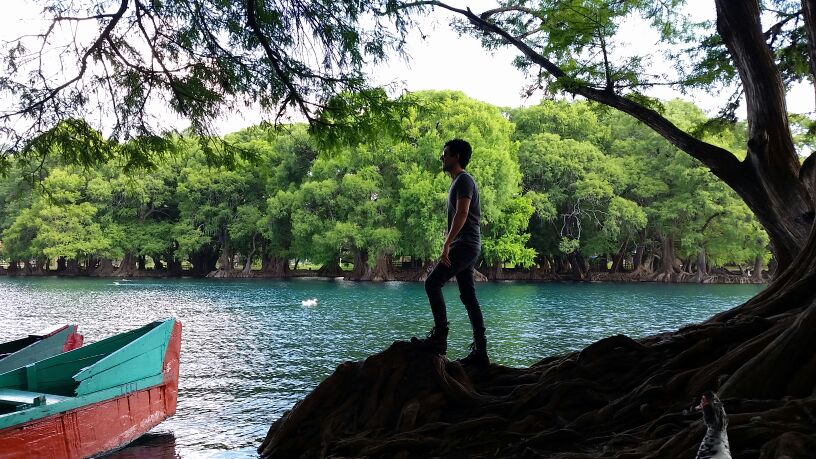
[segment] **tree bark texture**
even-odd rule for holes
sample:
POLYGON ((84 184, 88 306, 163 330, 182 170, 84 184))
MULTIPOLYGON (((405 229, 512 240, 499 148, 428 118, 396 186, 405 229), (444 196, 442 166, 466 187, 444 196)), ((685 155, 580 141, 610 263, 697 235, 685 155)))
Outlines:
POLYGON ((757 255, 755 259, 753 270, 752 277, 755 281, 759 281, 763 280, 762 267, 763 269, 763 260, 761 255, 757 255))
POLYGON ((100 277, 108 277, 114 274, 116 269, 113 265, 112 260, 106 258, 102 258, 94 269, 89 271, 89 276, 100 277))
POLYGON ((343 272, 341 267, 337 260, 331 262, 324 265, 318 270, 317 275, 321 277, 343 277, 343 272))
POLYGON ((114 271, 114 275, 122 277, 132 277, 137 274, 138 270, 137 265, 137 258, 135 254, 127 252, 120 263, 119 267, 114 271))
POLYGON ((385 253, 381 253, 377 255, 374 267, 370 269, 368 278, 362 279, 365 280, 379 282, 394 280, 393 269, 393 265, 391 259, 391 254, 385 253))
POLYGON ((263 261, 262 275, 265 277, 282 278, 287 277, 289 272, 289 262, 288 258, 280 256, 266 256, 263 261))
POLYGON ((813 205, 799 179, 800 163, 793 144, 788 121, 784 86, 770 49, 765 42, 760 19, 759 3, 755 1, 716 0, 717 18, 717 29, 738 69, 745 93, 749 136, 747 157, 740 165, 741 173, 730 185, 746 202, 768 233, 775 256, 782 267, 787 266, 805 243, 813 218, 813 205))
MULTIPOLYGON (((802 6, 803 17, 806 25, 806 29, 808 37, 808 54, 810 71, 814 81, 816 81, 816 0, 801 0, 802 6)), ((816 91, 816 85, 814 85, 814 90, 816 91)), ((816 92, 814 94, 816 97, 816 92)))
POLYGON ((705 249, 701 248, 698 252, 696 263, 697 270, 695 274, 695 282, 703 283, 707 276, 706 255, 705 249))
POLYGON ((189 255, 189 260, 192 265, 192 274, 198 276, 204 276, 216 269, 218 258, 219 260, 219 253, 211 246, 207 245, 202 247, 195 252, 189 255))
POLYGON ((348 273, 345 277, 346 280, 351 280, 356 281, 369 279, 371 275, 371 269, 368 264, 369 254, 367 250, 354 250, 355 259, 352 272, 348 273))
POLYGON ((674 236, 666 235, 662 237, 662 253, 660 261, 660 270, 654 278, 655 281, 664 282, 673 282, 677 280, 675 275, 680 271, 676 267, 676 261, 674 247, 674 236))

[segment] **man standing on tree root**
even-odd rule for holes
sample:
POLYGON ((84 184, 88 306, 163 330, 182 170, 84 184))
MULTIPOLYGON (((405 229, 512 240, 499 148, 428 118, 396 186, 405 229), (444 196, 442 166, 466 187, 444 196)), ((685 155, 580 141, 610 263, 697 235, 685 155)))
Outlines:
POLYGON ((460 139, 454 139, 445 143, 441 157, 442 169, 450 175, 452 182, 449 191, 447 205, 447 234, 439 261, 426 280, 425 285, 434 319, 435 325, 426 339, 412 338, 412 342, 418 343, 441 355, 446 354, 447 346, 448 325, 445 302, 442 293, 442 286, 455 275, 460 291, 460 298, 466 308, 473 331, 474 338, 469 355, 458 362, 468 365, 485 366, 489 364, 486 346, 485 330, 483 316, 476 296, 474 276, 475 269, 480 253, 480 218, 481 214, 479 192, 474 179, 465 170, 471 158, 472 149, 469 143, 460 139))

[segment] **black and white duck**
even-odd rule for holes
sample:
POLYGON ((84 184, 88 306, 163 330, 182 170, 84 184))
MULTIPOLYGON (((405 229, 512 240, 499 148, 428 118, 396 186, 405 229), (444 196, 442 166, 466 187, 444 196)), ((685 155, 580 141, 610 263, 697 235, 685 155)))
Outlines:
POLYGON ((716 394, 708 390, 702 395, 700 404, 697 408, 703 411, 703 420, 707 427, 707 431, 697 453, 696 459, 732 459, 727 432, 728 419, 722 403, 716 394))

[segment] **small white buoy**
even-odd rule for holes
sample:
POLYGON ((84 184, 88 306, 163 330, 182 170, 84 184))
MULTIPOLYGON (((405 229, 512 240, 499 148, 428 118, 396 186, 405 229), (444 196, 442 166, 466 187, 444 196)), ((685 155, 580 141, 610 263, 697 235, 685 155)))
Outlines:
POLYGON ((301 301, 302 306, 307 307, 313 307, 317 306, 318 301, 316 297, 311 299, 306 299, 301 301))

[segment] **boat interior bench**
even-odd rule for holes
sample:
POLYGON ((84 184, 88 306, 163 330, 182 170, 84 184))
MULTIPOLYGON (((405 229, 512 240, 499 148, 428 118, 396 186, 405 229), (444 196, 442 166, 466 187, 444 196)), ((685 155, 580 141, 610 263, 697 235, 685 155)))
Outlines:
POLYGON ((0 388, 0 414, 17 411, 48 404, 53 404, 72 398, 58 395, 12 389, 0 388))

